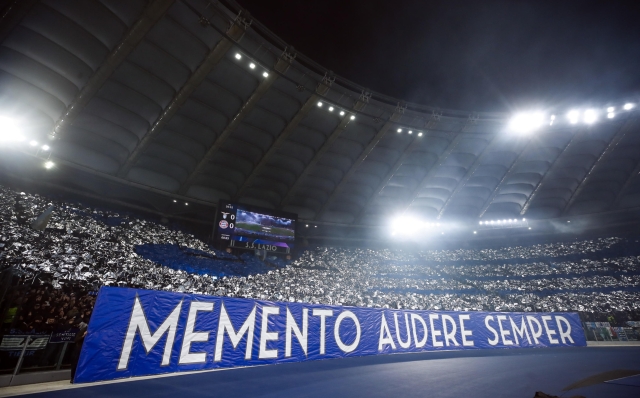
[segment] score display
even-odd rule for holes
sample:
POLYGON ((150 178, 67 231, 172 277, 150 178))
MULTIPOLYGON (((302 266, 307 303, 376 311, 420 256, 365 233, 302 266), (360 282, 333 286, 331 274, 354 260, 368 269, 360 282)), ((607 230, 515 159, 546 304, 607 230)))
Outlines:
POLYGON ((221 201, 218 206, 215 229, 215 239, 222 246, 252 250, 265 250, 271 252, 290 253, 295 243, 295 231, 297 219, 296 214, 277 211, 246 205, 221 201))

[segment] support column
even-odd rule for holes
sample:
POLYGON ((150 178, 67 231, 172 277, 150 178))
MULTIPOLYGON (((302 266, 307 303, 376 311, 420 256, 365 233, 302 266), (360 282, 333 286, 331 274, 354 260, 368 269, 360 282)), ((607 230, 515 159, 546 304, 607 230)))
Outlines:
POLYGON ((523 205, 520 215, 525 215, 533 200, 537 195, 541 188, 548 179, 553 169, 557 162, 572 144, 577 136, 581 133, 576 131, 561 153, 557 156, 539 182, 534 190, 523 205))
POLYGON ((574 191, 569 199, 560 216, 565 216, 566 214, 588 184, 588 182, 592 176, 593 172, 599 164, 602 164, 602 161, 609 158, 615 150, 620 142, 628 132, 636 126, 637 119, 628 119, 620 129, 616 133, 605 149, 593 164, 584 178, 580 182, 578 186, 574 191))
POLYGON ((215 153, 219 150, 235 130, 250 113, 257 103, 270 88, 275 81, 279 78, 280 74, 284 74, 287 70, 295 57, 295 55, 286 52, 286 49, 274 65, 274 70, 278 73, 271 73, 265 78, 261 82, 246 102, 218 137, 182 185, 179 191, 180 194, 185 194, 194 181, 196 177, 200 174, 210 161, 215 153))
POLYGON ((405 108, 399 104, 398 105, 395 111, 387 121, 372 139, 349 169, 334 188, 332 192, 323 205, 314 220, 320 220, 333 201, 344 187, 346 183, 353 175, 358 168, 390 128, 398 122, 404 112, 405 108))
MULTIPOLYGON (((316 152, 311 160, 304 169, 281 201, 279 207, 281 209, 289 203, 293 195, 308 175, 313 169, 321 158, 346 128, 351 121, 351 117, 347 114, 316 152)), ((363 94, 353 107, 354 112, 361 111, 363 110, 368 102, 368 97, 363 94)))
MULTIPOLYGON (((331 83, 323 83, 319 84, 315 92, 305 103, 276 139, 258 163, 253 169, 234 197, 234 201, 243 196, 256 178, 264 168, 273 155, 279 150, 282 145, 291 135, 300 122, 304 119, 311 109, 317 106, 317 103, 327 92, 331 83)), ((344 119, 349 119, 349 115, 345 115, 344 119)))
POLYGON ((499 140, 500 134, 496 134, 491 141, 477 157, 473 164, 472 164, 463 177, 458 183, 443 205, 437 217, 438 221, 442 217, 448 206, 451 202, 452 198, 466 185, 468 181, 475 172, 486 155, 486 154, 490 147, 492 147, 495 142, 499 140))
POLYGON ((227 32, 228 37, 223 37, 209 53, 198 67, 190 76, 168 105, 158 117, 149 130, 138 143, 118 172, 118 176, 122 177, 126 177, 141 155, 147 147, 157 135, 166 125, 202 82, 232 47, 234 43, 240 40, 244 34, 250 23, 238 16, 227 32))
POLYGON ((56 121, 51 135, 54 137, 64 133, 65 129, 72 123, 88 103, 95 95, 115 70, 138 45, 146 35, 164 15, 169 8, 174 2, 174 0, 152 0, 143 12, 140 18, 131 27, 125 35, 123 39, 111 52, 103 63, 76 96, 63 115, 56 121))

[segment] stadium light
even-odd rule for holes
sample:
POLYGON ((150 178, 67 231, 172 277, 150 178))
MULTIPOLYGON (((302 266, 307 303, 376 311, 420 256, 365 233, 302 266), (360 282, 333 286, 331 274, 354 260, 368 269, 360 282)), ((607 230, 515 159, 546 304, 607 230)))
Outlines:
POLYGON ((631 103, 626 103, 623 108, 625 110, 630 110, 635 107, 635 104, 631 103))
POLYGON ((400 129, 399 127, 397 130, 397 133, 401 133, 402 131, 401 127, 400 129))
POLYGON ((410 130, 409 129, 408 134, 412 134, 413 132, 414 131, 410 130))
POLYGON ((477 231, 473 231, 474 234, 477 234, 477 231))
POLYGON ((15 120, 7 117, 0 117, 0 142, 21 141, 25 139, 20 133, 19 129, 15 120))
POLYGON ((34 147, 38 145, 38 142, 34 140, 31 140, 29 144, 31 145, 29 146, 34 146, 34 147))
POLYGON ((577 110, 572 110, 567 114, 567 118, 568 118, 570 123, 573 124, 574 124, 578 123, 579 117, 579 111, 577 110))
POLYGON ((236 59, 240 60, 242 58, 241 54, 237 53, 236 52, 235 57, 236 59))
POLYGON ((174 199, 173 202, 176 203, 178 201, 174 199))
POLYGON ((344 111, 340 111, 340 116, 344 116, 345 114, 345 112, 344 111))
POLYGON ((615 113, 614 112, 610 112, 607 114, 607 118, 611 119, 615 117, 615 113))
POLYGON ((483 222, 481 221, 480 220, 479 225, 483 225, 483 222))
POLYGON ((421 132, 419 132, 418 135, 420 137, 424 134, 421 132))
POLYGON ((353 120, 355 119, 355 116, 353 115, 351 115, 350 119, 353 120))
POLYGON ((541 112, 527 112, 525 113, 519 113, 514 115, 509 122, 509 126, 510 130, 521 133, 527 133, 535 130, 541 127, 544 122, 544 114, 541 112))
POLYGON ((187 202, 185 202, 185 206, 188 206, 190 204, 187 202))
POLYGON ((553 125, 554 122, 556 117, 555 115, 551 115, 549 124, 550 126, 553 125))
POLYGON ((615 107, 608 107, 607 110, 608 113, 611 113, 615 111, 615 107))
POLYGON ((44 163, 44 167, 47 169, 51 169, 55 165, 52 161, 48 161, 44 163))
POLYGON ((317 105, 318 107, 322 107, 323 105, 323 103, 322 102, 318 102, 317 105))
POLYGON ((334 109, 331 105, 328 109, 331 113, 334 109))
POLYGON ((45 144, 46 145, 44 145, 40 148, 44 151, 48 151, 50 148, 49 146, 45 144))
POLYGON ((263 77, 265 77, 265 78, 269 76, 269 75, 266 71, 264 72, 263 73, 263 77))
POLYGON ((588 124, 592 124, 596 122, 597 120, 597 113, 594 109, 589 109, 585 111, 583 115, 583 119, 584 123, 588 124))
POLYGON ((254 63, 250 63, 249 66, 251 69, 255 69, 256 65, 254 63))

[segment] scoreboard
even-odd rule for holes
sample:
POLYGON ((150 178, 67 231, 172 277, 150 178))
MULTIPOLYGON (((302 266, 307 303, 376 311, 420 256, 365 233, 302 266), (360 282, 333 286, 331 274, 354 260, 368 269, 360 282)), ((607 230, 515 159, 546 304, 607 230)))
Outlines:
POLYGON ((278 211, 242 204, 220 201, 218 205, 214 237, 219 246, 251 250, 259 250, 289 254, 294 247, 297 221, 297 214, 278 211))

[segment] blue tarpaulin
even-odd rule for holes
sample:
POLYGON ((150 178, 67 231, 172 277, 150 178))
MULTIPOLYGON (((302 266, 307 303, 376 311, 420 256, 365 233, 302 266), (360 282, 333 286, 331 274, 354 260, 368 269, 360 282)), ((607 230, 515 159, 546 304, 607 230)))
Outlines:
POLYGON ((100 291, 88 330, 74 382, 89 382, 165 373, 359 356, 445 350, 463 350, 545 347, 586 346, 586 339, 577 313, 521 313, 421 311, 350 307, 278 302, 109 287, 104 287, 100 291))

